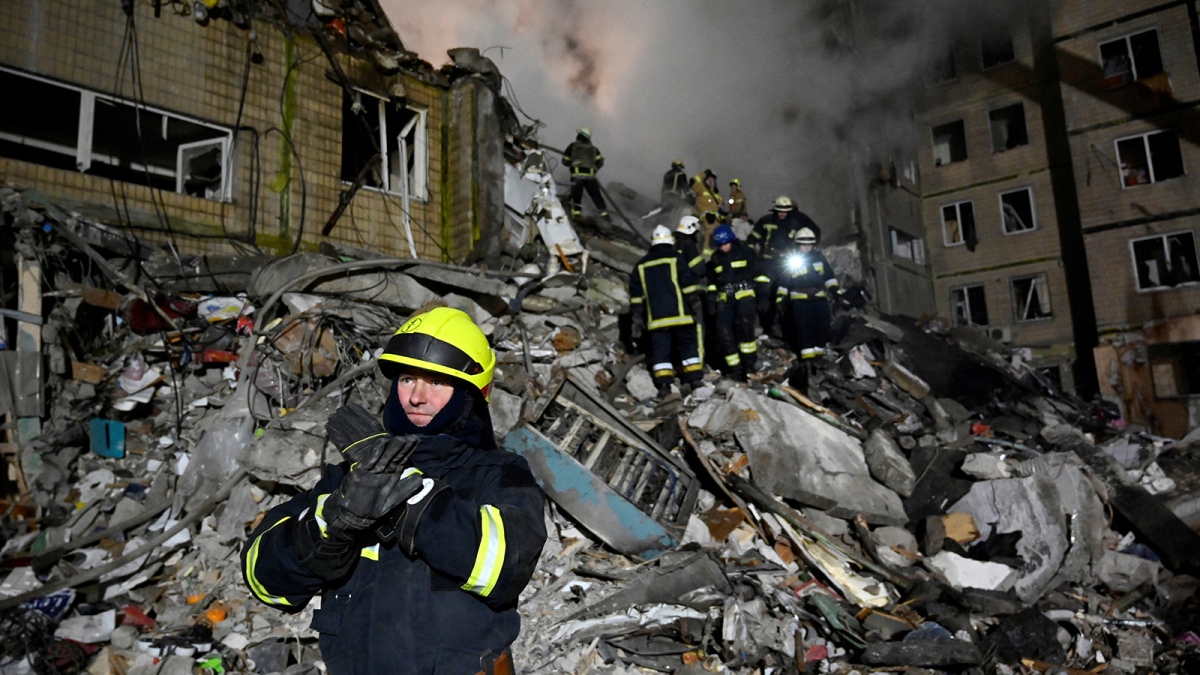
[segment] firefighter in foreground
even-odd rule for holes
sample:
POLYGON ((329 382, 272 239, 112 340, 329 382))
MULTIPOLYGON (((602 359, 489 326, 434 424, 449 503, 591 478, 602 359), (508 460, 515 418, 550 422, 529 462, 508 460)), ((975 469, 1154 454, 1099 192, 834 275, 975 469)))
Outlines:
POLYGON ((806 388, 811 364, 826 353, 826 345, 830 342, 832 317, 830 298, 841 299, 841 290, 831 265, 821 252, 816 249, 817 235, 810 228, 802 227, 794 233, 791 244, 778 261, 778 285, 775 302, 780 305, 785 337, 798 358, 789 377, 789 384, 802 390, 806 388))
POLYGON ((585 126, 577 130, 576 139, 564 150, 562 162, 570 169, 571 190, 569 199, 571 218, 579 218, 582 213, 582 197, 585 190, 591 198, 598 211, 601 218, 605 219, 609 218, 605 201, 600 189, 596 174, 604 166, 604 158, 591 140, 591 130, 585 126))
POLYGON ((760 270, 757 258, 751 249, 738 240, 731 226, 722 224, 712 233, 712 245, 715 250, 708 264, 709 285, 708 294, 715 302, 713 328, 717 344, 723 355, 726 374, 741 381, 746 381, 748 374, 754 371, 757 361, 756 323, 755 319, 760 303, 769 302, 768 290, 769 278, 760 270))
POLYGON ((300 612, 317 593, 323 596, 311 624, 319 634, 322 657, 332 675, 381 675, 395 673, 512 673, 509 646, 521 630, 516 600, 531 577, 546 537, 543 518, 544 498, 523 457, 496 448, 488 406, 496 357, 482 332, 464 312, 443 307, 411 317, 388 342, 379 360, 381 372, 392 381, 381 421, 356 404, 339 408, 327 422, 328 438, 341 452, 341 464, 329 465, 314 489, 270 510, 243 548, 243 572, 249 589, 261 601, 286 613, 300 612))
POLYGON ((703 372, 700 283, 675 247, 675 240, 669 229, 659 224, 653 232, 649 251, 635 266, 630 276, 629 288, 634 336, 636 340, 648 328, 650 347, 649 358, 653 380, 661 397, 670 394, 670 386, 676 375, 674 360, 676 355, 682 368, 681 380, 684 396, 702 379, 703 372))

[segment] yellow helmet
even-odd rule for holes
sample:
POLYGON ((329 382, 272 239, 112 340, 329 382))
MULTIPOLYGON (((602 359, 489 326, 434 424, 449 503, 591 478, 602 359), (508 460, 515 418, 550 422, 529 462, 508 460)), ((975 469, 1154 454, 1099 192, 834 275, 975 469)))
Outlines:
POLYGON ((485 400, 490 400, 490 392, 496 360, 495 354, 482 331, 466 313, 449 307, 440 307, 409 318, 389 340, 379 358, 379 366, 382 374, 393 380, 401 371, 402 365, 440 373, 467 383, 477 389, 485 400))

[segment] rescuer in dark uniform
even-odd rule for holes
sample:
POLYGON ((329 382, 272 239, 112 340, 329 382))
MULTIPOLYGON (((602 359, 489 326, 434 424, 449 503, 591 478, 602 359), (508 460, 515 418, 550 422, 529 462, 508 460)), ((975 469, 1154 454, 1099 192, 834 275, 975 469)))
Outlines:
MULTIPOLYGON (((771 278, 771 286, 768 292, 768 299, 774 295, 779 283, 776 272, 779 268, 774 262, 781 252, 790 248, 792 244, 791 238, 801 227, 807 227, 820 237, 820 229, 807 215, 795 209, 794 202, 785 195, 781 195, 774 201, 771 212, 760 218, 755 224, 751 233, 748 237, 748 244, 755 250, 771 278)), ((780 329, 775 305, 769 302, 759 304, 759 316, 764 332, 774 337, 780 337, 780 329)))
POLYGON ((759 268, 757 257, 751 249, 739 241, 729 225, 720 225, 713 231, 712 238, 713 254, 708 266, 709 285, 707 291, 716 304, 713 329, 724 358, 727 374, 745 382, 749 373, 754 371, 757 359, 755 316, 758 303, 755 296, 765 299, 770 280, 759 268))
POLYGON ((661 205, 663 209, 668 211, 689 203, 691 195, 689 180, 684 168, 683 160, 675 160, 668 171, 664 174, 661 193, 661 205))
POLYGON ((253 595, 267 605, 288 613, 300 612, 315 594, 323 595, 311 625, 319 634, 322 657, 332 675, 380 675, 386 673, 512 673, 510 646, 521 630, 516 601, 531 577, 545 540, 544 496, 523 458, 496 447, 487 405, 496 358, 483 333, 464 312, 444 307, 411 317, 389 341, 379 359, 380 371, 392 381, 381 421, 356 404, 338 409, 327 422, 328 439, 340 450, 342 463, 329 466, 314 488, 269 511, 243 548, 243 574, 253 595))
POLYGON ((576 138, 564 151, 563 162, 570 170, 571 187, 570 196, 570 212, 572 218, 578 218, 582 213, 582 193, 586 190, 599 212, 600 218, 609 219, 605 199, 600 191, 596 174, 604 166, 604 158, 591 140, 591 130, 585 126, 577 130, 576 138))
POLYGON ((781 307, 783 319, 788 324, 784 333, 798 358, 798 362, 793 368, 788 382, 797 388, 806 389, 810 363, 826 353, 826 346, 830 341, 832 315, 829 296, 840 299, 841 290, 830 263, 815 247, 817 236, 810 228, 804 227, 794 232, 793 243, 778 260, 778 287, 776 293, 776 302, 781 307))
POLYGON ((703 373, 701 313, 700 282, 675 247, 675 239, 666 227, 659 225, 653 231, 650 250, 635 266, 630 276, 629 290, 635 339, 645 328, 649 333, 651 374, 661 396, 670 394, 670 385, 676 375, 672 354, 677 354, 683 371, 680 379, 686 396, 694 384, 701 380, 703 373))
POLYGON ((675 232, 675 246, 697 279, 702 281, 706 279, 706 267, 699 240, 699 230, 700 222, 697 217, 689 215, 681 217, 675 232))

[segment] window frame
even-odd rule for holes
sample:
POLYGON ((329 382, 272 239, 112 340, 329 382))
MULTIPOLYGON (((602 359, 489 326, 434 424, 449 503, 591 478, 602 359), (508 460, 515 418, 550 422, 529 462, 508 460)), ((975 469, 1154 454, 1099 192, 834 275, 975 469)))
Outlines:
POLYGON ((988 65, 985 61, 985 46, 984 42, 988 35, 986 34, 981 34, 978 41, 979 47, 979 54, 981 71, 986 71, 1001 67, 1005 65, 1017 62, 1016 45, 1012 30, 1006 30, 1004 33, 1011 51, 1012 56, 1011 58, 988 65))
POLYGON ((992 150, 992 154, 995 155, 1025 147, 1031 144, 1027 115, 1022 100, 1011 103, 994 108, 990 108, 986 112, 989 135, 989 141, 992 150), (992 126, 993 122, 992 114, 995 113, 1017 107, 1020 107, 1021 117, 1021 123, 1024 134, 1024 142, 1009 148, 996 149, 992 126))
MULTIPOLYGON (((1048 276, 1047 272, 1039 272, 1009 278, 1009 282, 1013 313, 1014 323, 1020 323, 1024 324, 1051 321, 1055 318, 1054 314, 1053 303, 1050 298, 1050 292, 1048 276), (1032 280, 1036 283, 1040 281, 1046 289, 1047 315, 1031 318, 1025 318, 1020 315, 1016 283, 1027 280, 1032 280)), ((1035 286, 1030 286, 1030 293, 1036 293, 1035 286)))
POLYGON ((1104 46, 1118 42, 1124 41, 1131 68, 1131 81, 1117 85, 1104 85, 1110 89, 1118 89, 1143 80, 1151 76, 1143 76, 1138 73, 1138 65, 1134 57, 1132 38, 1147 33, 1155 32, 1158 48, 1159 60, 1162 65, 1162 72, 1167 72, 1166 65, 1163 61, 1162 41, 1157 26, 1150 27, 1134 31, 1109 39, 1098 42, 1096 47, 1100 65, 1102 82, 1104 82, 1103 72, 1105 64, 1103 51, 1104 46))
MULTIPOLYGON (((939 205, 939 214, 942 229, 944 246, 948 248, 950 247, 965 246, 967 239, 961 225, 962 221, 962 217, 961 204, 970 204, 972 213, 972 219, 973 223, 976 227, 973 200, 968 199, 939 205), (951 206, 955 207, 956 213, 960 226, 959 231, 961 237, 959 241, 953 243, 949 242, 944 209, 951 206)), ((978 230, 975 235, 978 236, 978 230)))
MULTIPOLYGON (((397 152, 409 133, 413 133, 413 170, 408 176, 407 195, 404 185, 394 186, 389 152, 380 152, 379 169, 383 186, 362 185, 360 189, 408 198, 413 201, 426 202, 429 198, 429 140, 428 109, 398 100, 387 98, 369 90, 358 87, 351 87, 354 92, 377 103, 376 115, 379 122, 379 132, 376 141, 379 148, 388 148, 387 105, 393 105, 414 115, 397 134, 397 152)), ((354 182, 341 176, 341 184, 348 186, 354 182)), ((342 125, 355 121, 343 117, 342 125)))
MULTIPOLYGON (((232 203, 234 159, 231 152, 235 143, 235 130, 196 117, 57 80, 6 66, 0 64, 0 71, 78 93, 80 97, 79 119, 76 131, 76 142, 73 148, 21 137, 0 130, 0 137, 10 142, 38 148, 74 159, 77 171, 86 174, 97 161, 113 166, 119 166, 122 158, 127 159, 129 168, 136 172, 147 172, 166 178, 174 178, 177 187, 182 186, 183 176, 178 173, 181 150, 186 146, 218 143, 222 151, 221 174, 222 186, 215 197, 196 196, 177 189, 174 194, 227 203, 232 203), (141 162, 133 161, 134 156, 115 156, 98 152, 94 148, 97 103, 134 108, 135 114, 143 111, 169 120, 173 119, 219 132, 214 138, 177 144, 173 170, 167 170, 141 162)), ((110 178, 119 182, 159 189, 146 183, 110 178)), ((97 178, 104 178, 95 174, 87 174, 97 178)))
POLYGON ((1200 267, 1200 252, 1196 246, 1196 234, 1191 230, 1180 230, 1178 231, 1133 238, 1128 240, 1134 285, 1136 293, 1152 293, 1176 290, 1182 288, 1190 288, 1200 285, 1200 281, 1188 281, 1173 286, 1169 285, 1162 285, 1146 288, 1141 287, 1135 243, 1158 239, 1163 241, 1163 252, 1169 254, 1168 238, 1185 234, 1191 237, 1193 260, 1200 267))
POLYGON ((944 123, 930 126, 930 136, 932 156, 935 168, 961 163, 966 161, 970 158, 970 154, 967 142, 966 121, 964 118, 957 118, 944 123), (957 160, 953 159, 953 142, 948 144, 949 151, 948 156, 948 161, 941 163, 937 163, 937 154, 936 150, 938 146, 936 139, 938 129, 954 125, 958 124, 961 128, 962 133, 961 140, 963 155, 962 159, 957 160))
POLYGON ((898 228, 889 226, 889 236, 891 248, 890 252, 893 257, 919 265, 925 265, 927 257, 924 239, 920 236, 913 235, 905 231, 898 228), (898 235, 902 235, 907 238, 906 244, 913 253, 912 257, 906 256, 898 252, 898 235))
POLYGON ((1040 219, 1038 218, 1035 194, 1033 186, 1026 186, 1000 191, 997 195, 997 201, 999 209, 1000 221, 1002 233, 1006 236, 1014 236, 1033 232, 1039 229, 1040 219), (1029 201, 1032 224, 1029 228, 1011 232, 1007 230, 1004 211, 1004 195, 1013 194, 1023 191, 1029 195, 1029 201))
POLYGON ((987 323, 975 323, 972 319, 975 312, 971 311, 970 296, 970 289, 975 288, 980 288, 983 301, 982 313, 987 314, 986 284, 981 282, 950 287, 950 304, 951 320, 954 326, 973 326, 986 328, 991 325, 989 315, 987 323), (956 306, 955 293, 961 291, 963 294, 963 298, 966 303, 968 318, 967 323, 958 323, 957 314, 955 310, 956 306))
POLYGON ((1181 167, 1181 175, 1156 180, 1153 157, 1151 150, 1149 137, 1169 133, 1174 133, 1179 151, 1181 166, 1183 159, 1183 149, 1179 141, 1178 132, 1171 129, 1158 129, 1113 139, 1113 144, 1118 170, 1118 179, 1122 190, 1139 188, 1168 181, 1186 176, 1187 172, 1181 167), (1134 139, 1141 138, 1146 159, 1149 178, 1149 182, 1127 185, 1122 174, 1123 170, 1120 149, 1120 143, 1134 139))

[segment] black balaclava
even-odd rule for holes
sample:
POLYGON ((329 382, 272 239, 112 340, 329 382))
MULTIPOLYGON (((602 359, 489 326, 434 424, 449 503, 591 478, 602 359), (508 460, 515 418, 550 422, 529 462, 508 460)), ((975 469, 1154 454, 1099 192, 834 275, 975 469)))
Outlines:
POLYGON ((445 434, 455 437, 474 447, 491 449, 496 447, 487 404, 466 384, 453 380, 454 392, 447 404, 423 427, 413 424, 405 412, 399 399, 397 382, 394 378, 390 385, 390 391, 383 410, 383 425, 388 432, 394 435, 408 435, 429 436, 445 434))

